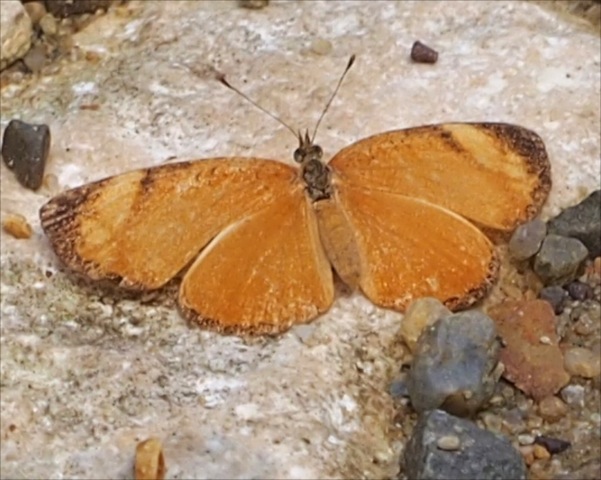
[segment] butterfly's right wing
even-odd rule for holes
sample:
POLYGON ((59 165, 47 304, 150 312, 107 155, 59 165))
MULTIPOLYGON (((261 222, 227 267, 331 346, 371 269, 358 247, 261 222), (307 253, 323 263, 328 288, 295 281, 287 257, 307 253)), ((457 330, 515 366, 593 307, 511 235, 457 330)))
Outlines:
POLYGON ((66 191, 53 198, 41 208, 40 215, 42 226, 59 258, 72 269, 93 279, 120 279, 123 286, 143 290, 158 288, 172 278, 193 259, 208 242, 226 227, 274 203, 291 188, 297 177, 296 170, 284 164, 268 160, 241 158, 225 158, 169 164, 118 175, 66 191))

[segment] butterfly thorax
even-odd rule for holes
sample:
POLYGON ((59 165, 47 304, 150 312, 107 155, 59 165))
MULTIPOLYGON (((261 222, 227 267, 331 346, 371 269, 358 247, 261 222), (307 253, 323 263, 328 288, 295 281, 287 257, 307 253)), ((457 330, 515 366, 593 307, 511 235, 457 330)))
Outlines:
POLYGON ((329 198, 332 194, 331 177, 331 172, 328 166, 322 161, 323 151, 319 145, 314 145, 307 132, 304 138, 299 134, 299 146, 294 153, 294 160, 301 165, 301 175, 305 183, 307 193, 313 202, 329 198))

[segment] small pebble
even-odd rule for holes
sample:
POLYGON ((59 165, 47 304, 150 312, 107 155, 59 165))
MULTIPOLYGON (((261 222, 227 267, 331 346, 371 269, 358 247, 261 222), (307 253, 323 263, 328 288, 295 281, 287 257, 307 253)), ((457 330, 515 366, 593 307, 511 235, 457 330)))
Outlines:
POLYGON ((549 396, 542 399, 539 403, 539 413, 541 417, 550 423, 554 423, 567 415, 568 409, 566 404, 562 400, 555 396, 549 396))
POLYGON ((50 131, 48 125, 34 125, 13 118, 5 129, 1 151, 4 162, 10 170, 14 170, 18 181, 27 188, 37 190, 42 184, 46 162, 50 147, 50 131))
POLYGON ((518 441, 520 445, 530 445, 534 443, 534 436, 527 434, 522 434, 518 435, 518 441))
POLYGON ((414 62, 419 63, 424 63, 433 64, 437 62, 438 56, 438 52, 428 46, 424 44, 419 41, 415 41, 412 47, 411 52, 411 58, 414 62))
POLYGON ((269 0, 238 0, 239 5, 244 8, 253 9, 260 9, 264 8, 269 5, 269 0))
POLYGON ((539 445, 545 448, 549 454, 557 454, 562 452, 566 450, 571 446, 571 442, 560 439, 546 436, 537 436, 534 440, 535 445, 539 445))
POLYGON ((2 227, 7 233, 18 239, 29 239, 32 235, 32 228, 25 218, 21 215, 17 214, 7 214, 4 219, 2 223, 2 227))
POLYGON ((102 9, 107 9, 116 0, 87 0, 83 1, 63 0, 54 0, 50 1, 46 1, 46 6, 49 12, 55 16, 61 18, 88 13, 95 13, 102 9))
POLYGON ((539 294, 539 298, 546 301, 551 304, 552 307, 555 314, 559 314, 563 312, 568 297, 568 293, 560 286, 549 286, 542 289, 539 294))
POLYGON ((580 315, 578 319, 574 325, 574 330, 578 335, 583 336, 588 336, 595 332, 599 325, 598 316, 594 317, 588 312, 585 312, 580 315), (598 320, 593 320, 595 318, 598 320))
POLYGON ((22 60, 27 68, 32 72, 35 73, 39 72, 44 66, 46 63, 46 47, 42 44, 37 44, 29 50, 29 52, 24 56, 22 60))
POLYGON ((310 49, 314 53, 318 55, 327 55, 332 52, 333 48, 332 43, 326 39, 320 38, 315 38, 311 43, 310 49))
POLYGON ((581 301, 586 300, 592 298, 593 294, 593 288, 589 285, 585 283, 579 281, 575 281, 568 284, 565 288, 568 293, 572 299, 581 301))
POLYGON ((539 444, 535 444, 533 448, 533 453, 535 458, 540 459, 546 459, 551 457, 549 456, 551 456, 549 452, 544 446, 539 444))
POLYGON ((448 309, 437 299, 429 297, 423 297, 411 303, 406 311, 401 324, 400 333, 402 340, 409 348, 412 353, 415 349, 418 339, 425 328, 431 325, 439 319, 450 315, 453 313, 448 309))
POLYGON ((544 240, 540 250, 535 257, 533 269, 545 285, 564 285, 574 280, 578 277, 579 269, 588 255, 588 251, 584 245, 578 239, 549 234, 544 240))
POLYGON ((562 389, 560 393, 561 397, 568 405, 572 406, 583 407, 584 403, 585 390, 583 386, 579 385, 568 385, 562 389))
POLYGON ((601 359, 599 355, 586 348, 580 347, 574 347, 567 349, 564 353, 564 365, 569 374, 579 376, 586 378, 592 378, 601 374, 601 359))
POLYGON ((442 450, 451 451, 459 450, 461 446, 461 441, 459 437, 455 435, 447 435, 440 437, 437 441, 437 447, 442 450))
POLYGON ((522 261, 532 257, 538 252, 545 237, 547 229, 546 224, 539 217, 533 220, 517 227, 512 236, 508 244, 509 251, 512 257, 518 261, 522 261))
POLYGON ((53 37, 58 34, 58 23, 55 17, 51 13, 46 13, 39 21, 39 26, 42 31, 46 36, 53 37))

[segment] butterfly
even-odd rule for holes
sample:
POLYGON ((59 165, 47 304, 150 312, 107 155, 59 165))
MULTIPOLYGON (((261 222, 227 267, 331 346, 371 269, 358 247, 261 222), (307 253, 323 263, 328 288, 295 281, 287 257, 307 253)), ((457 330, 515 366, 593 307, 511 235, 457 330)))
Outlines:
POLYGON ((538 214, 551 188, 550 164, 542 139, 530 129, 503 123, 447 123, 385 132, 361 140, 339 151, 327 164, 313 134, 296 132, 299 144, 293 155, 297 167, 271 159, 231 157, 186 161, 131 171, 68 190, 49 200, 40 210, 41 224, 56 255, 72 270, 95 280, 113 279, 123 287, 141 291, 156 290, 187 268, 179 288, 178 303, 184 318, 225 334, 275 334, 311 320, 328 310, 334 301, 334 273, 352 289, 359 290, 376 305, 402 312, 415 299, 426 296, 436 297, 453 310, 465 308, 480 300, 497 280, 499 262, 492 239, 504 238, 517 226, 538 214))

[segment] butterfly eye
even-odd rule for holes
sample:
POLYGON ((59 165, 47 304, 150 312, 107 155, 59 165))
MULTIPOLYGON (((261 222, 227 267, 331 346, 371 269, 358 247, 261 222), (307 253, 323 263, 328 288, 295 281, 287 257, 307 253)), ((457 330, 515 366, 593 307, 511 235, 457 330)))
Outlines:
POLYGON ((293 156, 296 163, 302 163, 304 155, 302 150, 299 148, 297 148, 294 152, 293 156))

